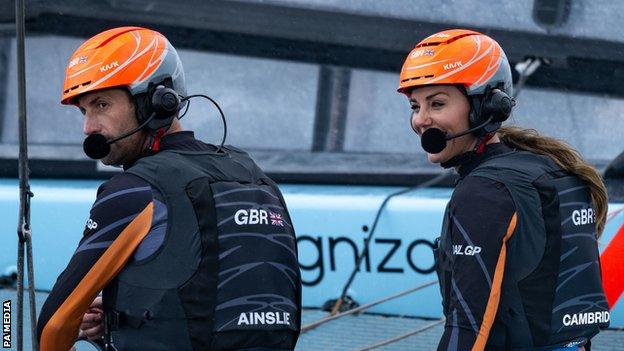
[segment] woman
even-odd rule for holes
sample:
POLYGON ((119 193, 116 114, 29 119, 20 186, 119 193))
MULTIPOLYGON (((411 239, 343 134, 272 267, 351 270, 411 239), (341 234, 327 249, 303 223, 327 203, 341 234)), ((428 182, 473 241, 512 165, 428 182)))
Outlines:
POLYGON ((438 350, 589 350, 591 338, 608 325, 609 313, 601 282, 599 257, 596 240, 604 227, 607 209, 606 190, 596 170, 582 160, 578 153, 562 142, 543 136, 532 130, 500 126, 510 115, 514 102, 511 97, 512 79, 509 64, 501 46, 488 36, 470 30, 449 30, 434 34, 421 41, 408 56, 402 68, 399 91, 407 96, 412 107, 411 126, 420 137, 430 162, 457 169, 460 177, 445 214, 442 232, 435 254, 446 322, 438 350))

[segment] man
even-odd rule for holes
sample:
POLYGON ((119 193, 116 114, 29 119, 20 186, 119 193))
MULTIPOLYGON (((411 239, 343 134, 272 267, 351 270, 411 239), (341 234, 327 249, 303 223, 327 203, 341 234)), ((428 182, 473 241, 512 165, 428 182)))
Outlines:
POLYGON ((38 329, 41 350, 68 350, 75 340, 82 320, 81 335, 93 339, 100 338, 104 330, 104 341, 111 350, 291 350, 295 346, 300 328, 301 287, 294 230, 282 196, 277 187, 244 152, 232 147, 218 147, 196 140, 192 132, 182 130, 177 117, 186 93, 184 71, 175 49, 161 33, 138 27, 121 27, 100 33, 82 44, 71 57, 66 72, 61 103, 76 105, 84 115, 85 153, 109 165, 123 166, 124 171, 100 186, 80 243, 64 272, 60 275, 40 314, 38 329), (102 291, 102 299, 96 297, 102 291))

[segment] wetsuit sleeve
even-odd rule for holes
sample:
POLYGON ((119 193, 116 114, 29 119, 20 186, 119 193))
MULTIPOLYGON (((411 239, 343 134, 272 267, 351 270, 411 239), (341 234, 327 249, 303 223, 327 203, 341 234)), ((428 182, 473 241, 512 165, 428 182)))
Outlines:
POLYGON ((452 271, 446 309, 446 320, 444 332, 438 347, 438 351, 484 350, 498 309, 507 254, 507 242, 515 231, 516 215, 511 196, 503 184, 489 179, 468 175, 457 187, 450 204, 450 252, 452 271))
POLYGON ((66 269, 61 273, 43 306, 39 317, 37 330, 41 351, 60 350, 69 350, 77 336, 82 316, 95 297, 120 270, 152 225, 153 197, 151 187, 144 181, 136 176, 124 173, 114 177, 98 189, 98 196, 90 211, 90 217, 86 223, 83 236, 66 269))

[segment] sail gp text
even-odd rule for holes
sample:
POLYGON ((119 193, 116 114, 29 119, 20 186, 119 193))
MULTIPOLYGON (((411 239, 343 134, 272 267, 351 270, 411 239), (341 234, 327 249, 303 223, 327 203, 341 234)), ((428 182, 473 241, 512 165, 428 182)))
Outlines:
MULTIPOLYGON (((327 271, 347 270, 351 271, 364 246, 364 239, 357 243, 351 238, 342 236, 336 237, 300 235, 297 239, 300 260, 299 265, 302 271, 302 284, 306 286, 315 286, 322 282, 327 271)), ((368 252, 364 255, 360 270, 367 272, 400 274, 410 270, 420 274, 429 274, 435 271, 433 255, 434 243, 425 239, 417 239, 409 242, 399 238, 378 237, 371 241, 368 252)))
POLYGON ((3 324, 2 328, 3 334, 2 344, 3 348, 11 348, 11 300, 3 301, 3 307, 2 320, 3 324))

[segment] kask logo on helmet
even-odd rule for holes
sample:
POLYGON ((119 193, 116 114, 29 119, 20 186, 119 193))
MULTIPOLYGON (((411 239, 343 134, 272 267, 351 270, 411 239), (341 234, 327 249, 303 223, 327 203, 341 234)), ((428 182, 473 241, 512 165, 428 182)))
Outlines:
POLYGON ((112 62, 104 65, 99 68, 100 72, 105 72, 109 70, 110 69, 114 68, 119 67, 118 61, 114 61, 112 62))
POLYGON ((443 69, 446 71, 447 70, 456 68, 461 67, 462 67, 462 63, 461 61, 457 61, 452 63, 446 64, 443 65, 443 69))

